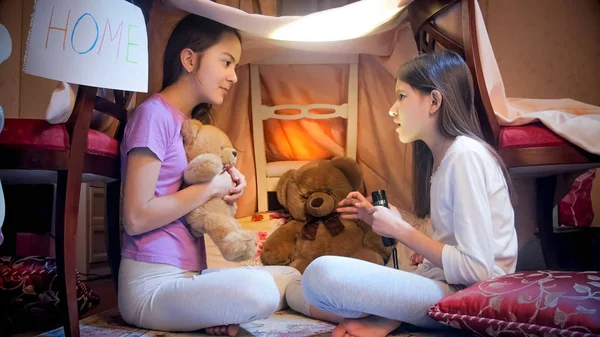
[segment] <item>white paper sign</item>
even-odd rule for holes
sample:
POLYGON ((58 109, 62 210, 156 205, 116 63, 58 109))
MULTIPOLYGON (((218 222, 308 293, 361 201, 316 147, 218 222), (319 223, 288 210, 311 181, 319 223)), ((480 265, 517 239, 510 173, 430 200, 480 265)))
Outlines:
POLYGON ((148 91, 148 58, 147 33, 144 18, 140 8, 124 0, 37 0, 32 18, 24 63, 24 71, 28 74, 67 82, 104 88, 143 92, 148 91))

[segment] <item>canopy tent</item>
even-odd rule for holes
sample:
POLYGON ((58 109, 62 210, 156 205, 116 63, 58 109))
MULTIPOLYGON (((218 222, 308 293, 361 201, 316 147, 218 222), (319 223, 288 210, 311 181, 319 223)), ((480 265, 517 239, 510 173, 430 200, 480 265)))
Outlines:
MULTIPOLYGON (((241 32, 243 53, 238 74, 239 79, 221 106, 215 108, 216 125, 226 131, 241 154, 237 165, 248 179, 248 188, 239 203, 238 216, 246 216, 256 211, 256 194, 254 156, 252 142, 249 64, 279 53, 306 53, 359 54, 358 107, 358 161, 363 171, 367 190, 387 188, 391 203, 408 210, 412 210, 412 147, 399 142, 387 112, 394 101, 394 75, 400 65, 418 54, 406 8, 413 0, 363 0, 345 6, 297 17, 286 16, 278 17, 247 13, 239 9, 205 0, 166 0, 152 7, 148 26, 150 46, 150 93, 159 91, 162 78, 162 53, 172 29, 179 19, 188 13, 198 14, 237 28, 241 32)), ((600 154, 600 108, 568 99, 547 100, 507 98, 502 80, 481 13, 477 6, 477 37, 485 79, 495 113, 501 125, 522 125, 538 119, 556 133, 591 153, 600 154)), ((336 65, 281 65, 261 66, 262 100, 263 105, 324 103, 340 104, 346 101, 346 81, 349 69, 336 65)), ((303 123, 299 121, 269 121, 265 122, 267 160, 303 160, 329 157, 343 153, 345 130, 340 120, 323 121, 316 123, 303 123), (331 139, 339 148, 309 138, 307 128, 316 128, 331 139)))

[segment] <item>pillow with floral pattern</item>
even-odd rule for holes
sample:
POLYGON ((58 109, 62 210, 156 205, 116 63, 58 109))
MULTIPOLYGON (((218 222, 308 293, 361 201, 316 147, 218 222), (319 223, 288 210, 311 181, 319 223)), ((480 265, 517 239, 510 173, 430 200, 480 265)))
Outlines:
POLYGON ((486 336, 517 336, 546 337, 553 336, 586 337, 598 336, 600 332, 600 271, 576 272, 554 271, 529 271, 527 272, 518 272, 475 284, 441 300, 429 310, 429 316, 443 324, 477 333, 486 336))
MULTIPOLYGON (((57 280, 57 268, 55 259, 48 257, 29 256, 24 258, 16 259, 9 257, 0 257, 0 331, 16 333, 24 331, 34 327, 38 329, 52 328, 62 323, 62 313, 59 305, 60 287, 57 280)), ((79 280, 80 275, 77 271, 77 297, 79 314, 82 315, 96 307, 99 303, 99 297, 83 282, 79 280)))

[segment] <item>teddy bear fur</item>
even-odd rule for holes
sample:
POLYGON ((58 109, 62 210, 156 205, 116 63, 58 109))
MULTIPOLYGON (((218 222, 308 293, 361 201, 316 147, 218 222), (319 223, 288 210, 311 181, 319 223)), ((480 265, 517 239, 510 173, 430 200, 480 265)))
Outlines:
POLYGON ((279 180, 276 193, 279 202, 291 214, 291 220, 273 232, 265 242, 260 256, 264 265, 290 265, 303 273, 308 264, 319 256, 328 255, 347 256, 383 265, 391 255, 392 247, 385 247, 382 242, 382 237, 374 232, 369 225, 359 220, 348 220, 337 217, 343 226, 326 227, 327 219, 338 215, 335 211, 337 204, 353 191, 359 191, 364 194, 363 178, 357 161, 347 157, 336 157, 330 160, 318 160, 312 161, 297 169, 287 171, 279 180), (318 223, 315 235, 305 229, 305 224, 314 224, 314 220, 318 223))
MULTIPOLYGON (((200 206, 188 213, 185 217, 192 235, 198 237, 204 234, 209 235, 225 259, 231 261, 244 261, 253 257, 257 253, 256 240, 256 233, 248 230, 243 230, 240 224, 234 217, 237 210, 236 203, 231 204, 225 201, 220 197, 213 197, 200 206)), ((237 152, 228 137, 223 131, 212 125, 203 125, 200 121, 192 119, 184 122, 181 131, 185 152, 189 163, 184 173, 184 182, 186 186, 209 182, 216 176, 236 164, 237 158, 237 152)))

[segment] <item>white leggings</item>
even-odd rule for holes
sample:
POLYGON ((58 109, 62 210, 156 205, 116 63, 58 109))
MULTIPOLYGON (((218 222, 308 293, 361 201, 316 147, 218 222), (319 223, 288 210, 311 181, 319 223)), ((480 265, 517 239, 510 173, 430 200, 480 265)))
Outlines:
POLYGON ((275 266, 265 267, 245 267, 216 270, 206 270, 201 273, 186 271, 170 265, 142 262, 124 258, 120 264, 118 301, 120 314, 127 323, 142 328, 165 331, 193 331, 214 326, 232 324, 241 324, 268 317, 274 312, 286 306, 284 296, 287 284, 300 273, 292 267, 275 266))
POLYGON ((441 324, 430 318, 427 314, 428 309, 441 299, 460 290, 462 286, 449 285, 443 282, 433 280, 411 273, 355 259, 333 256, 323 256, 313 261, 307 268, 302 276, 298 276, 289 284, 286 294, 287 302, 292 309, 309 316, 309 306, 312 305, 324 311, 346 318, 357 318, 364 314, 369 314, 396 320, 425 328, 444 328, 441 324))

